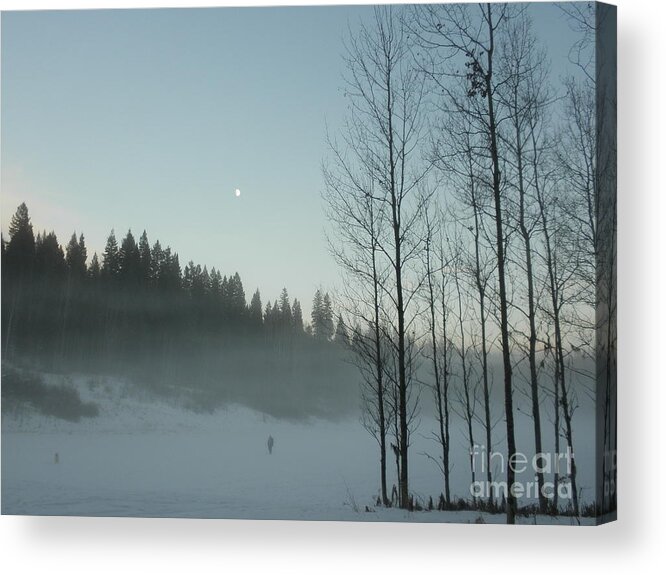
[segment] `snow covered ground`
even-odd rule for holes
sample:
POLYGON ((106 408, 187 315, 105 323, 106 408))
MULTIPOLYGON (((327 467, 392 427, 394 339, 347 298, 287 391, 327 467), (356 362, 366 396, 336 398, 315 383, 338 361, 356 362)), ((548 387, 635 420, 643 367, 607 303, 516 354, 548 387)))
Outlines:
MULTIPOLYGON (((482 515, 477 512, 407 512, 396 509, 373 509, 378 490, 378 446, 355 418, 335 422, 316 420, 305 422, 280 421, 236 405, 210 414, 194 413, 163 401, 136 395, 134 388, 119 381, 76 377, 70 381, 79 389, 82 399, 100 404, 100 416, 73 423, 28 412, 2 415, 2 514, 233 518, 445 522, 474 522, 482 515), (276 438, 273 454, 269 456, 266 443, 269 434, 276 438)), ((433 423, 423 422, 413 439, 410 474, 411 490, 425 500, 442 492, 441 474, 423 452, 437 453, 435 444, 426 437, 433 423)), ((467 498, 469 482, 468 465, 463 451, 464 435, 454 433, 458 456, 454 461, 453 493, 467 498)), ((538 518, 537 523, 571 524, 570 518, 538 518)), ((483 514, 486 523, 505 522, 504 516, 483 514)), ((591 471, 579 463, 583 477, 591 471)), ((534 524, 534 517, 520 521, 534 524)), ((389 467, 391 482, 395 472, 389 467)))

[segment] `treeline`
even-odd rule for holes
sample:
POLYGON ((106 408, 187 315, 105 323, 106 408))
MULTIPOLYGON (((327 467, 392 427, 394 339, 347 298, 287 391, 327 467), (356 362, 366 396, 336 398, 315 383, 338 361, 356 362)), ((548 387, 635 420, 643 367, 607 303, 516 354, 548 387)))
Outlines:
MULTIPOLYGON (((226 393, 243 387, 250 363, 262 365, 273 380, 284 380, 282 392, 291 397, 298 387, 298 394, 317 396, 322 382, 337 372, 340 347, 336 343, 333 306, 329 294, 317 289, 313 301, 311 322, 305 325, 300 301, 290 299, 286 287, 274 302, 268 301, 264 308, 258 288, 247 303, 242 279, 238 273, 224 275, 218 270, 190 262, 181 270, 178 253, 156 241, 151 246, 145 230, 137 242, 130 230, 119 243, 112 230, 100 259, 97 252, 89 259, 84 235, 73 234, 64 249, 54 232, 34 234, 27 206, 21 203, 10 222, 8 242, 2 239, 2 343, 4 360, 48 370, 100 371, 131 376, 139 381, 172 387, 202 389, 226 393), (308 378, 310 389, 301 386, 294 376, 303 364, 322 362, 321 373, 308 378), (309 355, 297 363, 293 356, 309 355)), ((263 372, 254 369, 256 396, 271 382, 262 381, 263 372)))
MULTIPOLYGON (((612 92, 599 97, 593 53, 604 8, 597 5, 563 6, 560 13, 579 38, 571 48, 571 66, 561 86, 551 80, 547 49, 534 32, 530 11, 540 8, 499 3, 472 5, 450 4, 376 8, 374 19, 348 38, 344 80, 348 119, 338 133, 329 135, 329 154, 323 170, 331 249, 345 275, 344 314, 352 330, 352 349, 363 384, 366 428, 379 442, 380 502, 410 508, 410 442, 424 404, 436 415, 432 460, 441 471, 444 506, 451 507, 451 450, 461 442, 451 431, 463 428, 466 454, 485 447, 477 463, 469 456, 469 485, 484 482, 483 495, 471 494, 471 504, 506 511, 508 523, 514 523, 523 482, 509 465, 497 472, 489 455, 500 446, 508 462, 519 453, 575 452, 574 422, 583 395, 594 396, 596 339, 607 342, 606 398, 613 396, 612 365, 615 346, 613 252, 615 228, 615 202, 611 187, 601 204, 602 182, 614 182, 615 166, 612 147, 602 156, 597 146, 597 135, 612 132, 596 114, 601 102, 613 114, 612 92), (605 296, 603 323, 595 320, 597 286, 605 296), (392 456, 398 493, 389 495, 392 456), (519 416, 530 427, 530 434, 516 432, 519 416), (501 371, 491 368, 500 357, 501 371)), ((536 485, 533 496, 541 513, 567 511, 578 516, 582 506, 575 459, 566 471, 535 469, 536 485), (572 497, 558 500, 558 488, 566 486, 572 497)), ((604 406, 604 445, 615 445, 611 399, 604 406)), ((611 495, 599 504, 598 512, 615 506, 611 495)))

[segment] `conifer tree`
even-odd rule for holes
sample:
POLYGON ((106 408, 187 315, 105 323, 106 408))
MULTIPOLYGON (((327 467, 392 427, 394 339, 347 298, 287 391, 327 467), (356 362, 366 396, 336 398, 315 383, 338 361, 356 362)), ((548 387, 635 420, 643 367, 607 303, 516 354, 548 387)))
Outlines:
POLYGON ((124 238, 119 251, 119 273, 126 283, 134 283, 140 278, 140 257, 139 250, 131 230, 129 230, 125 238, 124 238))
POLYGON ((92 258, 90 265, 88 269, 88 275, 90 279, 94 282, 98 281, 101 275, 101 270, 97 253, 95 252, 92 258))
POLYGON ((87 248, 85 244, 85 239, 83 233, 81 233, 79 237, 79 245, 80 257, 82 258, 85 268, 85 265, 87 261, 87 248))
POLYGON ((264 311, 264 325, 270 329, 273 325, 273 308, 270 300, 268 300, 264 311))
POLYGON ((107 240, 106 246, 103 254, 102 275, 107 278, 114 278, 118 276, 119 270, 119 252, 114 230, 112 230, 107 240))
POLYGON ((209 289, 211 297, 214 302, 219 303, 220 299, 221 291, 221 276, 219 270, 218 272, 214 266, 210 273, 210 285, 209 289))
MULTIPOLYGON (((179 262, 179 258, 178 253, 174 253, 172 257, 169 259, 168 272, 168 286, 175 290, 179 289, 181 286, 181 268, 179 262)), ((169 253, 171 248, 166 248, 169 249, 169 253)))
POLYGON ((321 319, 323 332, 322 335, 324 339, 330 340, 334 334, 334 329, 332 305, 330 297, 328 293, 326 293, 323 298, 321 314, 321 319))
POLYGON ((338 314, 337 324, 335 332, 334 341, 344 346, 348 346, 350 342, 347 329, 341 314, 338 314))
POLYGON ((323 317, 323 297, 320 289, 317 289, 314 296, 312 305, 311 320, 312 332, 315 338, 324 338, 323 317))
POLYGON ((150 284, 152 264, 152 255, 146 231, 144 230, 140 238, 138 250, 139 250, 139 257, 140 277, 143 284, 146 285, 150 284))
POLYGON ((290 328, 292 324, 292 312, 287 290, 283 287, 280 298, 280 318, 282 326, 286 328, 290 328))
POLYGON ((258 288, 253 295, 251 301, 249 309, 249 313, 250 321, 256 326, 261 326, 263 322, 262 313, 262 306, 260 293, 258 288))
POLYGON ((67 267, 64 253, 54 232, 52 231, 47 234, 45 232, 38 236, 38 241, 35 242, 35 269, 37 273, 42 274, 50 280, 63 277, 66 273, 67 267))
POLYGON ((197 272, 195 288, 195 297, 201 302, 210 292, 210 275, 205 265, 201 270, 200 264, 197 267, 197 272))
POLYGON ((222 309, 225 314, 228 314, 230 310, 229 280, 226 275, 222 278, 220 290, 221 294, 221 301, 222 309))
POLYGON ((292 320, 294 331, 299 334, 303 332, 304 329, 303 324, 303 319, 301 306, 299 301, 295 298, 293 303, 292 310, 292 320))
POLYGON ((150 273, 149 271, 151 285, 156 287, 160 285, 160 274, 164 266, 164 252, 158 239, 154 244, 151 252, 150 273))
POLYGON ((242 315, 245 311, 246 305, 245 295, 241 279, 237 271, 233 276, 229 278, 228 285, 228 294, 230 310, 233 315, 237 317, 242 315))
POLYGON ((196 267, 193 261, 191 259, 186 266, 183 275, 183 280, 182 285, 183 289, 187 292, 190 297, 192 294, 194 287, 196 271, 196 267))
POLYGON ((35 246, 35 241, 33 229, 26 204, 22 203, 18 207, 15 213, 12 217, 9 227, 9 233, 10 239, 7 245, 7 250, 6 254, 10 262, 20 268, 27 266, 34 256, 35 246))
POLYGON ((78 241, 76 233, 73 233, 66 249, 66 261, 70 276, 73 279, 83 279, 86 275, 87 269, 86 265, 87 253, 83 233, 78 241))

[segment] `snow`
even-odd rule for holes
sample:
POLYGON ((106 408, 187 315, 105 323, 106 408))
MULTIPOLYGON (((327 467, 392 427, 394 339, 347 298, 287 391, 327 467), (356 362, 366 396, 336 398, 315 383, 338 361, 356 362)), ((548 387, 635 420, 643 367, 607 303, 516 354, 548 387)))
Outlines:
MULTIPOLYGON (((2 514, 283 519, 363 521, 476 522, 481 515, 485 523, 504 523, 504 516, 471 512, 408 512, 397 509, 374 508, 378 490, 378 449, 375 440, 364 430, 355 416, 341 421, 281 421, 237 405, 211 413, 195 413, 165 401, 137 394, 135 386, 117 380, 79 376, 68 378, 86 401, 95 401, 100 407, 100 416, 75 423, 27 412, 2 414, 2 514), (268 454, 266 443, 269 434, 276 438, 272 456, 268 454)), ((441 474, 423 452, 435 452, 437 446, 425 436, 433 423, 425 421, 414 435, 411 460, 411 489, 425 501, 431 494, 435 500, 442 489, 441 474)), ((464 436, 460 434, 454 466, 453 492, 466 498, 469 481, 467 463, 463 448, 464 436)), ((570 524, 572 519, 538 517, 536 522, 570 524)), ((525 523, 535 523, 535 517, 519 519, 525 523)), ((395 473, 389 457, 390 481, 395 473)))

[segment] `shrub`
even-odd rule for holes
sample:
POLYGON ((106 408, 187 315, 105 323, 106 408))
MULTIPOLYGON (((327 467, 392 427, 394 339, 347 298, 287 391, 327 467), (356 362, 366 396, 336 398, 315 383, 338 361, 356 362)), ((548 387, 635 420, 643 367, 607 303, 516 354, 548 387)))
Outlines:
POLYGON ((77 422, 83 417, 96 417, 99 413, 99 407, 96 403, 82 401, 78 391, 72 387, 65 385, 47 385, 38 374, 3 366, 1 388, 3 405, 10 406, 31 406, 42 414, 70 421, 77 422))

